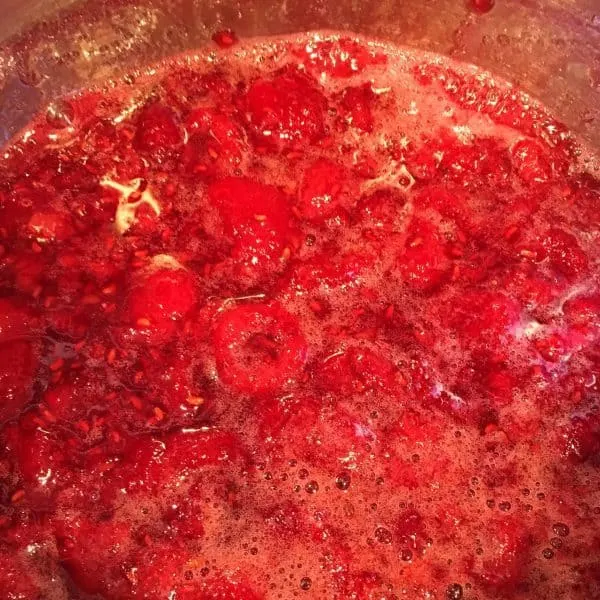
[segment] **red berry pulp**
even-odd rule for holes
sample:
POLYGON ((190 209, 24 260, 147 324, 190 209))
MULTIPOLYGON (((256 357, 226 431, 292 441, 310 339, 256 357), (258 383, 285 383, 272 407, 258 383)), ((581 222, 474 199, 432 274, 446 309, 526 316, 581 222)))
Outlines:
POLYGON ((0 590, 10 600, 214 600, 589 599, 600 597, 600 269, 600 183, 593 156, 537 103, 509 85, 471 67, 365 40, 318 35, 243 43, 230 32, 219 32, 207 53, 181 57, 136 78, 61 100, 65 119, 39 117, 7 148, 0 166, 0 590))

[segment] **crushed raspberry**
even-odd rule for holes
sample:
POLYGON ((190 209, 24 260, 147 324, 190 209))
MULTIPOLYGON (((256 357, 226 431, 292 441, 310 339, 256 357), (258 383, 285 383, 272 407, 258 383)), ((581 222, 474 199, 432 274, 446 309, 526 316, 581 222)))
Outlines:
POLYGON ((508 335, 510 327, 516 324, 519 317, 519 307, 516 302, 504 294, 491 292, 477 292, 473 291, 463 296, 460 301, 456 298, 457 306, 450 312, 450 321, 460 335, 464 336, 466 340, 471 340, 481 342, 485 344, 497 342, 499 338, 508 335))
POLYGON ((513 162, 516 170, 521 178, 528 184, 537 183, 545 183, 551 176, 551 167, 549 161, 545 155, 543 147, 535 141, 522 140, 516 143, 512 149, 513 162))
POLYGON ((371 231, 374 230, 382 235, 386 235, 400 227, 401 211, 402 207, 406 204, 406 197, 398 191, 393 189, 381 189, 372 193, 361 197, 357 205, 358 216, 364 226, 371 231))
POLYGON ((74 521, 58 522, 55 527, 55 532, 59 556, 64 567, 79 588, 88 594, 100 594, 105 597, 116 597, 127 594, 130 586, 124 571, 131 547, 135 544, 128 523, 116 523, 112 520, 96 523, 82 519, 78 519, 74 521))
MULTIPOLYGON (((599 189, 597 160, 581 153, 575 138, 533 99, 476 68, 367 40, 324 34, 244 42, 225 29, 216 32, 206 51, 149 69, 142 82, 58 99, 2 152, 0 186, 0 597, 11 600, 391 600, 424 598, 458 600, 587 600, 600 597, 599 538, 595 526, 600 510, 600 293, 598 286, 599 189)), ((472 0, 468 8, 483 14, 495 5, 491 0, 472 0)))
POLYGON ((0 421, 17 416, 19 411, 30 401, 37 356, 34 347, 27 341, 0 342, 0 393, 2 397, 0 408, 0 421))
POLYGON ((475 576, 481 580, 484 586, 496 592, 509 591, 514 591, 521 582, 529 559, 530 534, 522 523, 513 517, 495 521, 487 524, 489 533, 480 558, 474 554, 472 570, 475 576))
POLYGON ((5 553, 0 557, 0 584, 2 588, 7 595, 7 600, 27 600, 41 597, 42 591, 35 581, 27 571, 27 562, 21 559, 17 556, 12 556, 5 553))
POLYGON ((248 117, 249 126, 257 146, 282 150, 313 143, 323 138, 326 132, 326 113, 327 101, 317 86, 315 81, 299 72, 288 70, 271 79, 254 81, 242 101, 248 117))
POLYGON ((320 159, 308 167, 303 176, 297 208, 303 218, 313 222, 321 223, 336 213, 345 204, 349 204, 349 175, 343 167, 327 159, 320 159))
POLYGON ((239 125, 226 116, 203 108, 199 108, 191 112, 186 121, 187 130, 190 137, 183 154, 185 174, 195 176, 208 176, 217 173, 230 174, 240 165, 246 147, 245 134, 239 125))
POLYGON ((369 84, 358 87, 350 87, 345 89, 341 94, 340 103, 343 109, 343 117, 348 124, 361 130, 367 132, 372 132, 374 125, 373 108, 376 101, 376 96, 369 84))
POLYGON ((580 247, 576 237, 568 233, 563 230, 554 228, 548 231, 543 239, 543 247, 548 253, 548 257, 551 264, 554 269, 563 275, 570 278, 579 276, 587 270, 588 262, 588 258, 584 251, 580 247))

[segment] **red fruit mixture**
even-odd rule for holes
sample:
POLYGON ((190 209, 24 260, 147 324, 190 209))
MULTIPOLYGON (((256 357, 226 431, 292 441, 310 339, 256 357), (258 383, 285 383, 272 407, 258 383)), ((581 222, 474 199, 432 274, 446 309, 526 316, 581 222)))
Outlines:
MULTIPOLYGON (((310 37, 245 45, 225 30, 216 34, 209 54, 175 61, 132 87, 84 93, 61 102, 69 119, 40 116, 6 152, 0 168, 0 590, 10 600, 220 600, 587 599, 600 598, 600 269, 600 183, 595 163, 534 100, 474 69, 360 40, 310 37)), ((493 3, 475 2, 481 12, 493 3)))

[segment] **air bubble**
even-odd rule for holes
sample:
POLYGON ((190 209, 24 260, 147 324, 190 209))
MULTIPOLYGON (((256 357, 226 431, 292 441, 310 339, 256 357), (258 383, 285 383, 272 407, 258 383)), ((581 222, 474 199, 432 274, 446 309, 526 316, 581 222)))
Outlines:
POLYGON ((446 591, 446 596, 447 600, 461 600, 463 597, 463 589, 461 585, 456 583, 452 583, 454 584, 449 585, 446 591))
POLYGON ((569 527, 566 524, 558 522, 553 525, 553 531, 557 536, 562 537, 566 537, 569 535, 570 531, 569 527))
POLYGON ((341 490, 346 490, 350 487, 351 481, 351 475, 347 472, 342 472, 337 476, 336 481, 336 487, 341 490))
POLYGON ((375 537, 378 542, 384 544, 390 544, 392 541, 392 535, 390 531, 384 527, 378 527, 375 531, 375 537))
POLYGON ((307 591, 311 588, 312 584, 311 578, 307 577, 303 577, 300 582, 300 588, 305 591, 307 591))
POLYGON ((319 489, 319 485, 316 481, 312 480, 305 485, 305 489, 307 493, 312 494, 316 493, 319 489))

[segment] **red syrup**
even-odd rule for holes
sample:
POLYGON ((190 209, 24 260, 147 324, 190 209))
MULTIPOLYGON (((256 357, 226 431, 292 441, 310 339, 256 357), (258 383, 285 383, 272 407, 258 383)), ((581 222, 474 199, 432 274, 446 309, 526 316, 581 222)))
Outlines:
POLYGON ((181 57, 144 75, 61 100, 63 117, 40 115, 5 152, 0 176, 0 588, 9 600, 213 600, 588 599, 600 596, 600 398, 599 183, 593 162, 560 123, 522 92, 471 67, 373 42, 321 35, 240 44, 230 31, 215 35, 219 51, 181 57))

